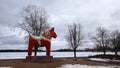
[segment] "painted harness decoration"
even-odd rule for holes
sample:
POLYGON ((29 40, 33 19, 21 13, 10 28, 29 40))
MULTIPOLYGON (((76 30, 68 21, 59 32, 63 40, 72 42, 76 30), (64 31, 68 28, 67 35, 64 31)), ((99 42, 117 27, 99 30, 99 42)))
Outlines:
POLYGON ((37 46, 38 47, 44 47, 45 45, 46 49, 46 55, 49 56, 50 56, 51 42, 52 37, 55 38, 57 37, 57 35, 54 31, 54 27, 49 30, 45 30, 45 31, 42 36, 34 36, 31 34, 30 34, 28 48, 28 56, 31 56, 32 55, 32 51, 33 47, 37 46))

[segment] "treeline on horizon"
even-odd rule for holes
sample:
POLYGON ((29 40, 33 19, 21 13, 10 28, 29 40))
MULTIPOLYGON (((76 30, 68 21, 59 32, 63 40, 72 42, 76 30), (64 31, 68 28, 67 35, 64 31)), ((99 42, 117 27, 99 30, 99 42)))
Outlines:
MULTIPOLYGON (((101 48, 99 49, 94 48, 92 49, 87 48, 83 50, 75 50, 78 52, 102 52, 101 48)), ((16 49, 18 50, 12 49, 8 49, 6 50, 0 50, 0 52, 28 52, 28 50, 20 50, 16 49)), ((70 49, 60 49, 56 50, 51 50, 51 52, 72 52, 74 50, 70 49)), ((114 50, 109 48, 106 50, 109 52, 114 52, 114 50)), ((46 52, 46 50, 38 50, 38 52, 46 52)), ((120 52, 120 48, 118 51, 120 52)), ((33 51, 34 53, 34 50, 33 51)))

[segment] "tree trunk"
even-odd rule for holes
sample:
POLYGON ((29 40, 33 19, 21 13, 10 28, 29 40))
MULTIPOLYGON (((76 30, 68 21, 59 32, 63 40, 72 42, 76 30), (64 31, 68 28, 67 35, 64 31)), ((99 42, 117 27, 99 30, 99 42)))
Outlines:
POLYGON ((76 47, 74 50, 74 58, 76 58, 76 47))
POLYGON ((106 54, 106 50, 104 45, 103 47, 103 52, 105 56, 106 54))
POLYGON ((115 56, 117 56, 117 47, 116 45, 114 49, 115 53, 115 56))
POLYGON ((106 55, 106 51, 104 49, 104 55, 106 55))
POLYGON ((34 56, 37 56, 38 47, 36 45, 34 48, 34 56))
POLYGON ((119 55, 117 54, 117 50, 115 50, 115 56, 119 55))
POLYGON ((103 53, 104 51, 104 55, 106 55, 106 51, 104 46, 103 53))

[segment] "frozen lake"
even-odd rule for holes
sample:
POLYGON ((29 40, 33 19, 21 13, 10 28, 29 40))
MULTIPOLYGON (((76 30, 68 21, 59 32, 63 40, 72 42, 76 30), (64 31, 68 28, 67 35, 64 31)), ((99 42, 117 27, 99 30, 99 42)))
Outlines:
MULTIPOLYGON (((0 52, 0 59, 21 59, 26 57, 27 56, 27 52, 0 52)), ((73 57, 73 52, 51 52, 51 55, 54 57, 73 57)), ((103 54, 103 52, 77 52, 77 57, 83 57, 95 55, 99 54, 103 54)), ((46 54, 46 52, 38 52, 37 55, 40 56, 45 56, 46 54)), ((114 54, 114 52, 108 52, 105 54, 114 54)), ((120 51, 118 54, 120 55, 120 51)), ((32 54, 34 54, 33 52, 32 54)))

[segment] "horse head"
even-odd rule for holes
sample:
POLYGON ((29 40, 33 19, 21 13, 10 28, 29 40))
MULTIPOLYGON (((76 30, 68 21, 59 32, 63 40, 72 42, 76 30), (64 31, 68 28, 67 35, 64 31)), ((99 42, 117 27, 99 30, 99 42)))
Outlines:
POLYGON ((54 30, 54 27, 50 29, 50 35, 54 38, 58 37, 57 36, 57 35, 54 30))
POLYGON ((57 35, 54 31, 54 27, 49 30, 45 30, 43 34, 43 36, 49 39, 53 38, 51 37, 56 38, 57 36, 57 35))

